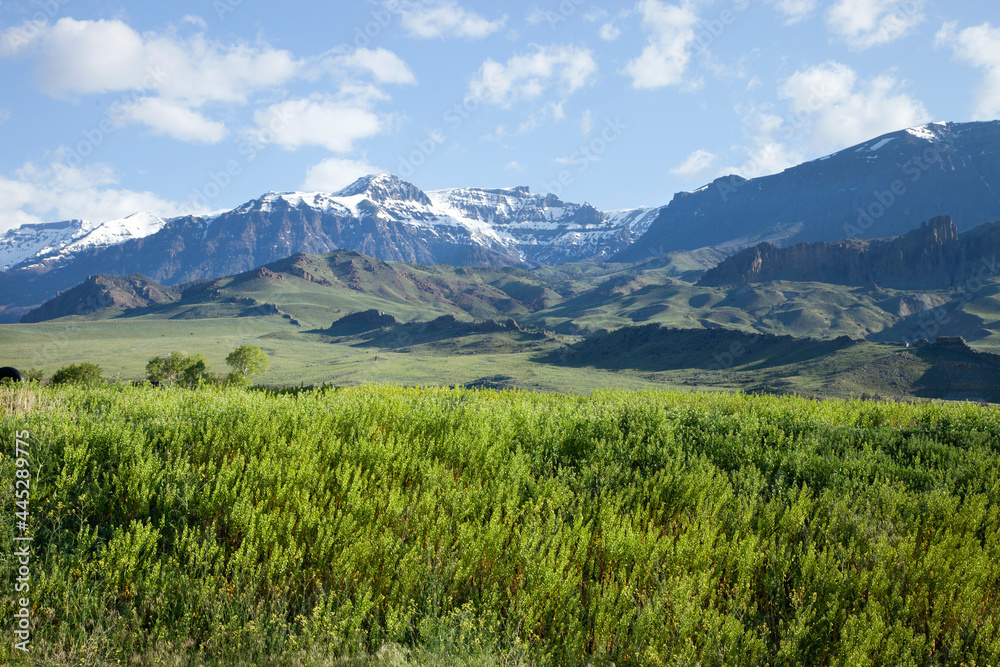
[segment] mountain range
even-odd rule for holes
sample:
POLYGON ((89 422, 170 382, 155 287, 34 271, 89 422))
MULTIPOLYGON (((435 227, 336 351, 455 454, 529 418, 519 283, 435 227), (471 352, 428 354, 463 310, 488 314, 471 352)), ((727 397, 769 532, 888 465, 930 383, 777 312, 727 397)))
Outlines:
POLYGON ((57 294, 98 273, 124 275, 140 272, 167 286, 239 273, 300 252, 323 253, 346 248, 385 260, 468 266, 524 266, 604 259, 638 239, 656 215, 655 208, 602 212, 587 204, 565 203, 553 195, 532 194, 526 186, 506 189, 470 188, 425 192, 393 175, 363 177, 338 193, 270 193, 213 217, 188 216, 163 221, 146 214, 98 225, 78 221, 21 227, 0 236, 0 255, 8 268, 0 274, 0 321, 13 321, 57 294), (146 221, 145 234, 133 232, 134 218, 146 221))
POLYGON ((601 211, 588 204, 565 203, 556 196, 531 193, 527 187, 495 189, 469 188, 427 191, 389 174, 368 176, 335 193, 271 192, 222 214, 163 219, 149 213, 100 224, 79 221, 21 226, 0 238, 0 321, 13 322, 58 294, 97 274, 124 275, 141 273, 165 287, 241 273, 300 252, 321 254, 344 248, 387 261, 494 267, 534 267, 576 262, 659 263, 675 251, 695 251, 719 259, 767 241, 774 249, 802 242, 860 240, 905 235, 925 220, 950 215, 957 234, 1000 217, 1000 149, 1000 121, 981 123, 937 123, 892 133, 770 176, 747 180, 736 176, 722 178, 694 192, 678 193, 666 207, 601 211))

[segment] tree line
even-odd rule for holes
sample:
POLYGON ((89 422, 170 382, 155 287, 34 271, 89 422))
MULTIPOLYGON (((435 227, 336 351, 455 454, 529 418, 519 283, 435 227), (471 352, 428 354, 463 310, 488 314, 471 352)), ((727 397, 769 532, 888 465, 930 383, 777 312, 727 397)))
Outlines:
MULTIPOLYGON (((214 384, 236 386, 247 386, 250 377, 265 372, 269 367, 269 357, 260 347, 252 345, 242 345, 226 356, 226 363, 231 369, 228 373, 216 374, 210 371, 206 358, 200 354, 191 355, 181 352, 172 352, 165 356, 157 356, 148 361, 145 368, 147 381, 154 384, 193 387, 205 384, 214 384)), ((56 371, 49 380, 51 385, 75 384, 80 385, 94 385, 104 383, 103 371, 99 364, 88 362, 64 366, 56 371)), ((40 370, 32 368, 23 372, 24 380, 41 382, 45 378, 40 370)))

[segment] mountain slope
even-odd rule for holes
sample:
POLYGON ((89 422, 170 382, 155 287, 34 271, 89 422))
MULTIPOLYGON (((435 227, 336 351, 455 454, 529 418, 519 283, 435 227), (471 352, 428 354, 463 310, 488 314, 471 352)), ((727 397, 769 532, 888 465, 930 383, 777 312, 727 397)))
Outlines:
POLYGON ((78 220, 39 224, 27 224, 0 234, 0 272, 23 263, 65 262, 76 253, 88 248, 98 248, 119 244, 131 239, 141 238, 157 232, 165 225, 164 220, 150 213, 140 212, 123 218, 100 223, 78 220))
POLYGON ((86 315, 110 308, 133 309, 176 302, 180 297, 180 291, 160 285, 138 274, 128 276, 106 275, 94 275, 89 277, 81 284, 61 294, 22 317, 21 323, 34 323, 72 315, 86 315))
POLYGON ((988 221, 1000 219, 1000 121, 973 123, 938 123, 887 134, 823 158, 792 167, 781 173, 748 180, 735 176, 721 178, 695 192, 678 193, 640 240, 614 257, 614 261, 636 261, 673 250, 717 246, 745 248, 766 240, 783 246, 795 242, 834 241, 850 237, 873 238, 903 235, 924 220, 950 214, 961 232, 988 221))
MULTIPOLYGON (((501 190, 468 189, 436 191, 430 195, 391 175, 368 176, 337 193, 270 193, 212 218, 186 217, 163 222, 157 231, 112 245, 63 242, 61 253, 44 253, 0 273, 0 321, 15 321, 28 311, 93 274, 141 274, 166 285, 237 274, 299 252, 321 254, 347 248, 382 260, 465 266, 512 266, 603 258, 633 242, 652 219, 650 209, 615 211, 611 218, 590 206, 566 203, 553 196, 532 195, 526 187, 501 190)), ((57 245, 55 241, 21 243, 10 253, 11 261, 41 244, 57 245)), ((62 237, 82 234, 76 227, 61 231, 62 237)))

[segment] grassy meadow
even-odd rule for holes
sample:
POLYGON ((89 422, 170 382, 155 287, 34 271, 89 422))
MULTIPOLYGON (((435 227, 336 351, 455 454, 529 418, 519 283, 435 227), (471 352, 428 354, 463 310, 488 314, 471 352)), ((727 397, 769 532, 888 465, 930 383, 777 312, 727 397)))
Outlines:
MULTIPOLYGON (((378 665, 1000 665, 1000 412, 968 404, 934 405, 655 391, 597 391, 585 396, 506 391, 375 386, 283 392, 212 388, 185 390, 120 385, 90 388, 0 387, 0 473, 5 511, 0 540, 10 546, 14 533, 15 433, 29 431, 32 639, 28 656, 13 650, 10 629, 0 648, 0 663, 15 665, 378 665)), ((0 616, 14 618, 15 561, 5 550, 0 616)))

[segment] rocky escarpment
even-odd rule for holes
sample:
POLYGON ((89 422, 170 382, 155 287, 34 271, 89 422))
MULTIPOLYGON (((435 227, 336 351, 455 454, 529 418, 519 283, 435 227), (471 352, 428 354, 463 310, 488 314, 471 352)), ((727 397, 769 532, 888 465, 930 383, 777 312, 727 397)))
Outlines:
POLYGON ((1000 252, 1000 222, 986 224, 960 235, 953 220, 947 216, 941 216, 924 223, 920 227, 900 237, 869 240, 850 239, 836 242, 800 243, 783 248, 766 242, 743 251, 725 260, 704 275, 698 284, 707 286, 765 282, 777 280, 821 282, 856 286, 877 285, 907 289, 928 286, 956 286, 973 277, 993 276, 997 273, 996 257, 1000 252))
POLYGON ((89 276, 84 282, 65 292, 25 315, 21 322, 28 323, 35 323, 72 315, 85 315, 107 308, 116 308, 129 309, 176 302, 180 297, 180 291, 159 284, 140 274, 120 276, 98 274, 89 276))

